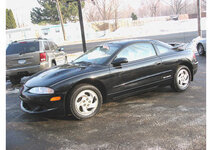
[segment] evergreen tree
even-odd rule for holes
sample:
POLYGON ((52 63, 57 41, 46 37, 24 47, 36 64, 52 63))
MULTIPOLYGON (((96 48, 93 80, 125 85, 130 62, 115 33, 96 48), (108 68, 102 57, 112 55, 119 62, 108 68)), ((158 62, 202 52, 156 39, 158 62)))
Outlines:
POLYGON ((6 9, 6 29, 12 29, 17 27, 16 24, 13 13, 11 9, 6 9))
MULTIPOLYGON (((37 0, 41 7, 36 7, 32 9, 31 13, 31 17, 32 23, 37 24, 47 24, 45 23, 54 24, 58 24, 59 22, 59 17, 57 12, 56 1, 54 0, 37 0)), ((69 21, 74 21, 74 22, 78 20, 78 11, 77 2, 73 2, 68 4, 67 5, 66 0, 60 0, 59 3, 63 17, 64 24, 65 23, 67 23, 69 21)), ((84 7, 84 1, 82 4, 82 7, 84 7)))
POLYGON ((137 20, 137 15, 133 13, 131 15, 132 20, 137 20))

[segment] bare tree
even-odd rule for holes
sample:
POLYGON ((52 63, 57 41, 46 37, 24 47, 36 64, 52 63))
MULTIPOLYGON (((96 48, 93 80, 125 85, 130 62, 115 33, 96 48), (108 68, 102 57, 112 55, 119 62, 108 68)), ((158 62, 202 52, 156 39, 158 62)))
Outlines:
POLYGON ((164 2, 168 4, 171 8, 174 14, 176 14, 176 15, 181 13, 183 8, 184 8, 185 5, 184 0, 165 0, 164 2))
POLYGON ((115 29, 119 28, 118 27, 118 19, 119 5, 119 0, 112 0, 113 5, 111 6, 113 6, 113 10, 115 23, 115 29))
POLYGON ((100 16, 97 9, 94 7, 96 7, 92 1, 90 0, 86 1, 85 2, 85 6, 83 10, 84 12, 84 14, 88 22, 100 21, 98 20, 100 20, 100 16))
POLYGON ((202 0, 201 5, 202 3, 202 10, 205 11, 206 11, 206 0, 202 0))
POLYGON ((149 8, 151 18, 152 17, 154 17, 158 15, 159 11, 160 0, 146 0, 147 7, 149 8))
POLYGON ((189 3, 188 0, 185 0, 184 3, 184 13, 187 14, 188 12, 188 7, 189 3))
POLYGON ((87 2, 86 0, 86 5, 89 5, 86 8, 87 10, 86 14, 88 15, 86 17, 88 21, 107 20, 114 18, 116 18, 118 13, 119 4, 118 0, 88 0, 87 2))
POLYGON ((112 4, 110 0, 93 0, 94 5, 95 5, 97 10, 98 10, 99 15, 101 16, 101 20, 108 20, 112 18, 113 9, 112 4))

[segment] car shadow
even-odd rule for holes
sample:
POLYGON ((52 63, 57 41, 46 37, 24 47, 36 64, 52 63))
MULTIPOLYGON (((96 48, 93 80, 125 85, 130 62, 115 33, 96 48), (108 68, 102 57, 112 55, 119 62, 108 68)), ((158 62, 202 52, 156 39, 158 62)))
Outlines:
MULTIPOLYGON (((121 98, 114 101, 110 100, 109 100, 103 104, 102 111, 101 109, 100 113, 106 113, 112 107, 119 107, 125 105, 132 105, 145 104, 149 103, 148 99, 152 97, 160 96, 161 94, 168 93, 176 93, 169 87, 162 87, 149 91, 147 91, 141 94, 136 95, 124 98, 121 98)), ((50 112, 41 114, 29 114, 22 112, 20 113, 23 113, 16 118, 17 119, 11 118, 7 118, 7 122, 38 122, 54 121, 60 120, 63 121, 72 121, 72 122, 77 121, 79 120, 75 119, 72 115, 65 115, 64 112, 60 111, 52 111, 54 112, 50 112)))
POLYGON ((24 112, 20 112, 22 113, 20 114, 16 117, 15 118, 7 117, 6 120, 7 123, 12 122, 45 122, 51 120, 59 120, 68 121, 68 120, 72 121, 76 121, 78 119, 76 119, 71 115, 65 115, 61 112, 58 113, 58 112, 45 113, 41 114, 29 114, 24 112))

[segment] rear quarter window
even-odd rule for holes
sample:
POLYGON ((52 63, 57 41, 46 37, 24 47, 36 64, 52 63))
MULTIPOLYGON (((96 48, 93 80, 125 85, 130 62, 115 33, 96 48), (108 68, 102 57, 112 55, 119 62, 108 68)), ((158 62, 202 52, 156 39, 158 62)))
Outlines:
POLYGON ((156 45, 160 54, 163 54, 171 52, 172 51, 168 48, 163 46, 157 45, 156 45))
POLYGON ((19 43, 14 43, 9 45, 6 50, 6 55, 19 54, 29 53, 39 51, 39 42, 21 42, 19 43))

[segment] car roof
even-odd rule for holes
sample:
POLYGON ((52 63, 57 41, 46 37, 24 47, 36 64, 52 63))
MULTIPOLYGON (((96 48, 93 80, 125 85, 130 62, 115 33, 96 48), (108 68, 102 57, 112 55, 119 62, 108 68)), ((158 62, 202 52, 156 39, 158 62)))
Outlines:
POLYGON ((47 41, 49 39, 43 38, 29 38, 31 39, 26 39, 14 41, 10 44, 14 43, 25 42, 41 41, 47 41))
POLYGON ((126 39, 128 40, 124 40, 114 41, 104 43, 106 44, 110 44, 123 46, 127 46, 127 45, 139 42, 150 42, 154 40, 146 39, 126 39))

